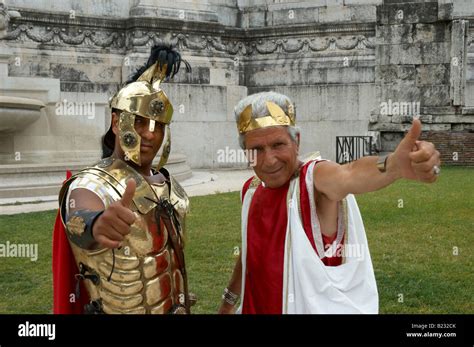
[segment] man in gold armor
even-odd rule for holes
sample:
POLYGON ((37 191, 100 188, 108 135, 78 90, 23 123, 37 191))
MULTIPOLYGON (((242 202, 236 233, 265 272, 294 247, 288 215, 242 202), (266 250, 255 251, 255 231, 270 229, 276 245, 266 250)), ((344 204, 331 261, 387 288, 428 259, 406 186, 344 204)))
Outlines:
POLYGON ((111 126, 103 139, 103 159, 93 166, 80 171, 65 182, 59 194, 60 209, 55 229, 53 247, 54 313, 128 313, 145 314, 190 313, 190 304, 184 258, 184 223, 189 204, 187 195, 177 181, 163 168, 170 153, 170 133, 169 126, 174 109, 161 87, 161 83, 178 72, 182 60, 190 68, 177 51, 167 46, 156 46, 152 50, 148 63, 139 70, 131 80, 111 98, 110 105, 112 112, 111 126), (158 164, 154 169, 151 164, 161 147, 162 153, 158 164))

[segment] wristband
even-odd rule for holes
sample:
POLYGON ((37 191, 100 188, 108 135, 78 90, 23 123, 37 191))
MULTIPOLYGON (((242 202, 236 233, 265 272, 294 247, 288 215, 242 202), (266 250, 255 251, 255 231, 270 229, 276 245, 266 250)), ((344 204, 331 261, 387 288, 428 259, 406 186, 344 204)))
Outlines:
POLYGON ((96 242, 94 238, 92 233, 92 229, 94 224, 97 219, 104 211, 77 210, 72 213, 68 218, 66 225, 67 235, 71 242, 84 249, 93 249, 96 242))
POLYGON ((240 296, 232 292, 227 288, 225 288, 222 297, 223 300, 229 304, 233 306, 235 306, 238 300, 239 297, 240 296))

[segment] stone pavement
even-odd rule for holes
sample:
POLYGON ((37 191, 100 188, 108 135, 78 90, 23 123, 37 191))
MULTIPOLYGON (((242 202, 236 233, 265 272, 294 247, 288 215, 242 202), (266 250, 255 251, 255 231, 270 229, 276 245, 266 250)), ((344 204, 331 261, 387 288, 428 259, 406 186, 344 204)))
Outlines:
MULTIPOLYGON (((253 175, 253 170, 248 170, 223 169, 210 171, 202 170, 193 170, 193 176, 181 182, 189 196, 198 196, 215 194, 227 192, 239 191, 246 180, 253 175)), ((58 205, 56 195, 31 198, 22 198, 0 199, 0 215, 7 215, 32 212, 52 210, 56 209, 58 205)))

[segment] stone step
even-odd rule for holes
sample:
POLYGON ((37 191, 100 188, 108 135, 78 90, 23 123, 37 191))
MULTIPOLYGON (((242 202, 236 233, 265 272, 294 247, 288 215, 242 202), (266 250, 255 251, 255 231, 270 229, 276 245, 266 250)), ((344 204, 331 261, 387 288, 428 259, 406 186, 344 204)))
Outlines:
POLYGON ((59 192, 61 184, 56 185, 34 186, 20 187, 4 188, 0 190, 0 199, 26 198, 31 198, 43 196, 53 195, 57 196, 59 192))
MULTIPOLYGON (((84 168, 92 164, 83 162, 81 163, 47 164, 16 164, 0 165, 0 199, 25 198, 32 198, 51 195, 57 195, 62 183, 66 178, 66 171, 69 170, 75 173, 84 168)), ((181 154, 170 155, 170 157, 166 167, 169 171, 178 181, 182 181, 191 177, 192 173, 191 169, 186 162, 186 156, 181 154)))

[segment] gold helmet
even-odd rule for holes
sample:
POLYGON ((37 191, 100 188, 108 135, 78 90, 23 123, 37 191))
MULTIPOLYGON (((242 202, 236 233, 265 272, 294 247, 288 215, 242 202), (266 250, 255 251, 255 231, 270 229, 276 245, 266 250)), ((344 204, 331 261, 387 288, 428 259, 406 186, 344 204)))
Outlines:
POLYGON ((156 121, 165 125, 165 134, 166 139, 162 145, 162 154, 158 165, 158 169, 162 167, 166 164, 170 151, 171 139, 169 125, 171 121, 173 112, 173 108, 165 93, 161 88, 161 82, 173 77, 179 70, 181 62, 185 63, 188 73, 191 69, 189 63, 182 59, 180 54, 170 46, 159 45, 152 48, 151 54, 146 64, 136 72, 123 88, 118 91, 111 99, 109 104, 111 109, 120 111, 119 122, 119 133, 120 145, 125 154, 125 159, 131 161, 141 166, 140 151, 141 138, 135 129, 135 119, 136 115, 150 119, 150 131, 154 130, 156 121))

